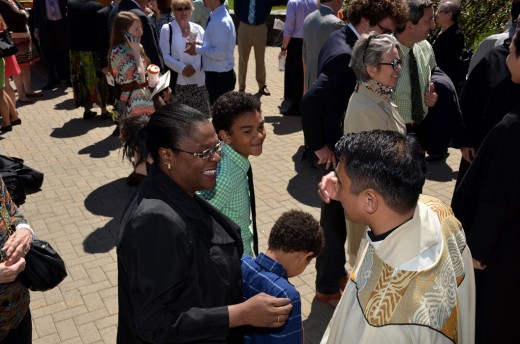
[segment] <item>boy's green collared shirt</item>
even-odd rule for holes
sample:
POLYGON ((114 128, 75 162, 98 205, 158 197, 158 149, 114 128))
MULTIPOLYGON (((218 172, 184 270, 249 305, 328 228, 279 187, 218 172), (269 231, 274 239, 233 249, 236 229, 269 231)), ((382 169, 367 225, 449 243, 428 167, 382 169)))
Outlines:
POLYGON ((253 243, 253 235, 251 225, 251 214, 249 190, 247 172, 250 166, 250 161, 234 150, 231 146, 224 144, 222 148, 222 157, 217 168, 217 179, 216 186, 214 189, 197 192, 200 196, 209 202, 236 223, 241 228, 241 234, 244 245, 244 254, 254 256, 252 247, 253 243))

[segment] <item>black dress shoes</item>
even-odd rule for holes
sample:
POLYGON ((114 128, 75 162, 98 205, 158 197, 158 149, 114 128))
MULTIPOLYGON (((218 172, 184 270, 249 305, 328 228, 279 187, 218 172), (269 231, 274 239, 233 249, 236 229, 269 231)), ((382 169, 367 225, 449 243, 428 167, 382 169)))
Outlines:
POLYGON ((428 162, 436 162, 444 160, 449 156, 449 153, 445 153, 443 154, 431 154, 429 155, 424 159, 428 162))
POLYGON ((43 88, 41 89, 46 91, 55 89, 60 83, 60 82, 56 80, 54 81, 49 81, 46 86, 41 87, 43 88))
POLYGON ((280 113, 285 116, 300 116, 300 112, 290 109, 286 110, 280 110, 280 113))
POLYGON ((12 125, 6 125, 8 126, 1 127, 0 130, 1 133, 10 132, 13 130, 12 125))
POLYGON ((268 90, 266 85, 264 85, 261 89, 260 87, 259 93, 266 96, 270 96, 271 94, 269 90, 268 90))
POLYGON ((90 111, 85 111, 83 115, 83 119, 90 119, 96 116, 97 114, 96 112, 92 111, 88 110, 90 111))

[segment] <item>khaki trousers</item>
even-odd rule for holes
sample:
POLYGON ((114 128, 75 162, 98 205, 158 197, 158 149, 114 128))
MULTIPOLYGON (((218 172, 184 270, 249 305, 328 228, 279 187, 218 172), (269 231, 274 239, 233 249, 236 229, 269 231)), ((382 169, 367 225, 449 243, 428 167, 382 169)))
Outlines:
POLYGON ((238 75, 239 91, 245 91, 246 87, 246 79, 248 62, 251 49, 254 46, 254 50, 256 65, 256 79, 259 90, 266 85, 265 53, 267 38, 267 24, 251 25, 240 21, 238 29, 238 46, 239 62, 238 75))

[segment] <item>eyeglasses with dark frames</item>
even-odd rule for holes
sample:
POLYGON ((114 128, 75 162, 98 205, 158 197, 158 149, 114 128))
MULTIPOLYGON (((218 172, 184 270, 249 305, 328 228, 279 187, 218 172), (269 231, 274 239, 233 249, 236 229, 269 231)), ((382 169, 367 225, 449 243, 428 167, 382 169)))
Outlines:
POLYGON ((402 60, 400 59, 394 59, 390 62, 385 63, 381 62, 377 64, 380 65, 391 65, 393 70, 397 70, 398 66, 402 63, 402 60))
POLYGON ((189 6, 185 6, 187 7, 178 7, 174 9, 177 11, 187 11, 191 9, 189 6))
POLYGON ((208 159, 213 156, 213 155, 218 153, 219 154, 221 153, 222 149, 223 142, 221 141, 220 141, 213 147, 205 150, 201 152, 191 152, 176 148, 172 148, 172 150, 183 152, 197 157, 203 159, 208 159))

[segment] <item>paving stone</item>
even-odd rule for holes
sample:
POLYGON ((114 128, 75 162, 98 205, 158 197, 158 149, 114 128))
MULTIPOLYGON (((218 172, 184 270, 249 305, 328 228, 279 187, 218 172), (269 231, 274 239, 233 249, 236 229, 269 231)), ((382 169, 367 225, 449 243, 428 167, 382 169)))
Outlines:
MULTIPOLYGON (((72 88, 62 88, 47 93, 34 104, 17 108, 24 125, 15 127, 13 131, 0 136, 0 153, 23 158, 27 165, 44 172, 45 177, 41 190, 28 195, 25 204, 20 207, 40 238, 50 241, 66 261, 69 276, 55 290, 44 292, 31 292, 31 308, 33 319, 33 344, 115 343, 117 328, 117 257, 115 249, 118 225, 125 206, 136 188, 127 187, 125 179, 131 170, 129 162, 122 159, 118 138, 110 136, 114 128, 108 121, 82 119, 82 109, 74 108, 72 88)), ((300 209, 307 211, 319 219, 320 205, 316 192, 320 171, 310 167, 309 161, 301 161, 303 142, 300 117, 282 117, 278 110, 283 92, 283 73, 277 70, 277 56, 280 48, 266 47, 267 84, 273 95, 260 97, 266 125, 267 135, 262 156, 250 158, 255 172, 260 248, 265 250, 270 229, 279 215, 285 210, 300 209)), ((302 296, 302 306, 306 344, 318 343, 333 312, 332 308, 314 301, 315 266, 313 262, 301 275, 292 280, 302 296)), ((424 192, 450 203, 460 160, 460 151, 452 149, 446 163, 427 164, 428 172, 424 192)), ((254 79, 254 54, 250 55, 246 89, 256 93, 256 83, 254 79)), ((38 64, 33 67, 33 84, 37 90, 45 84, 43 66, 38 64)))

